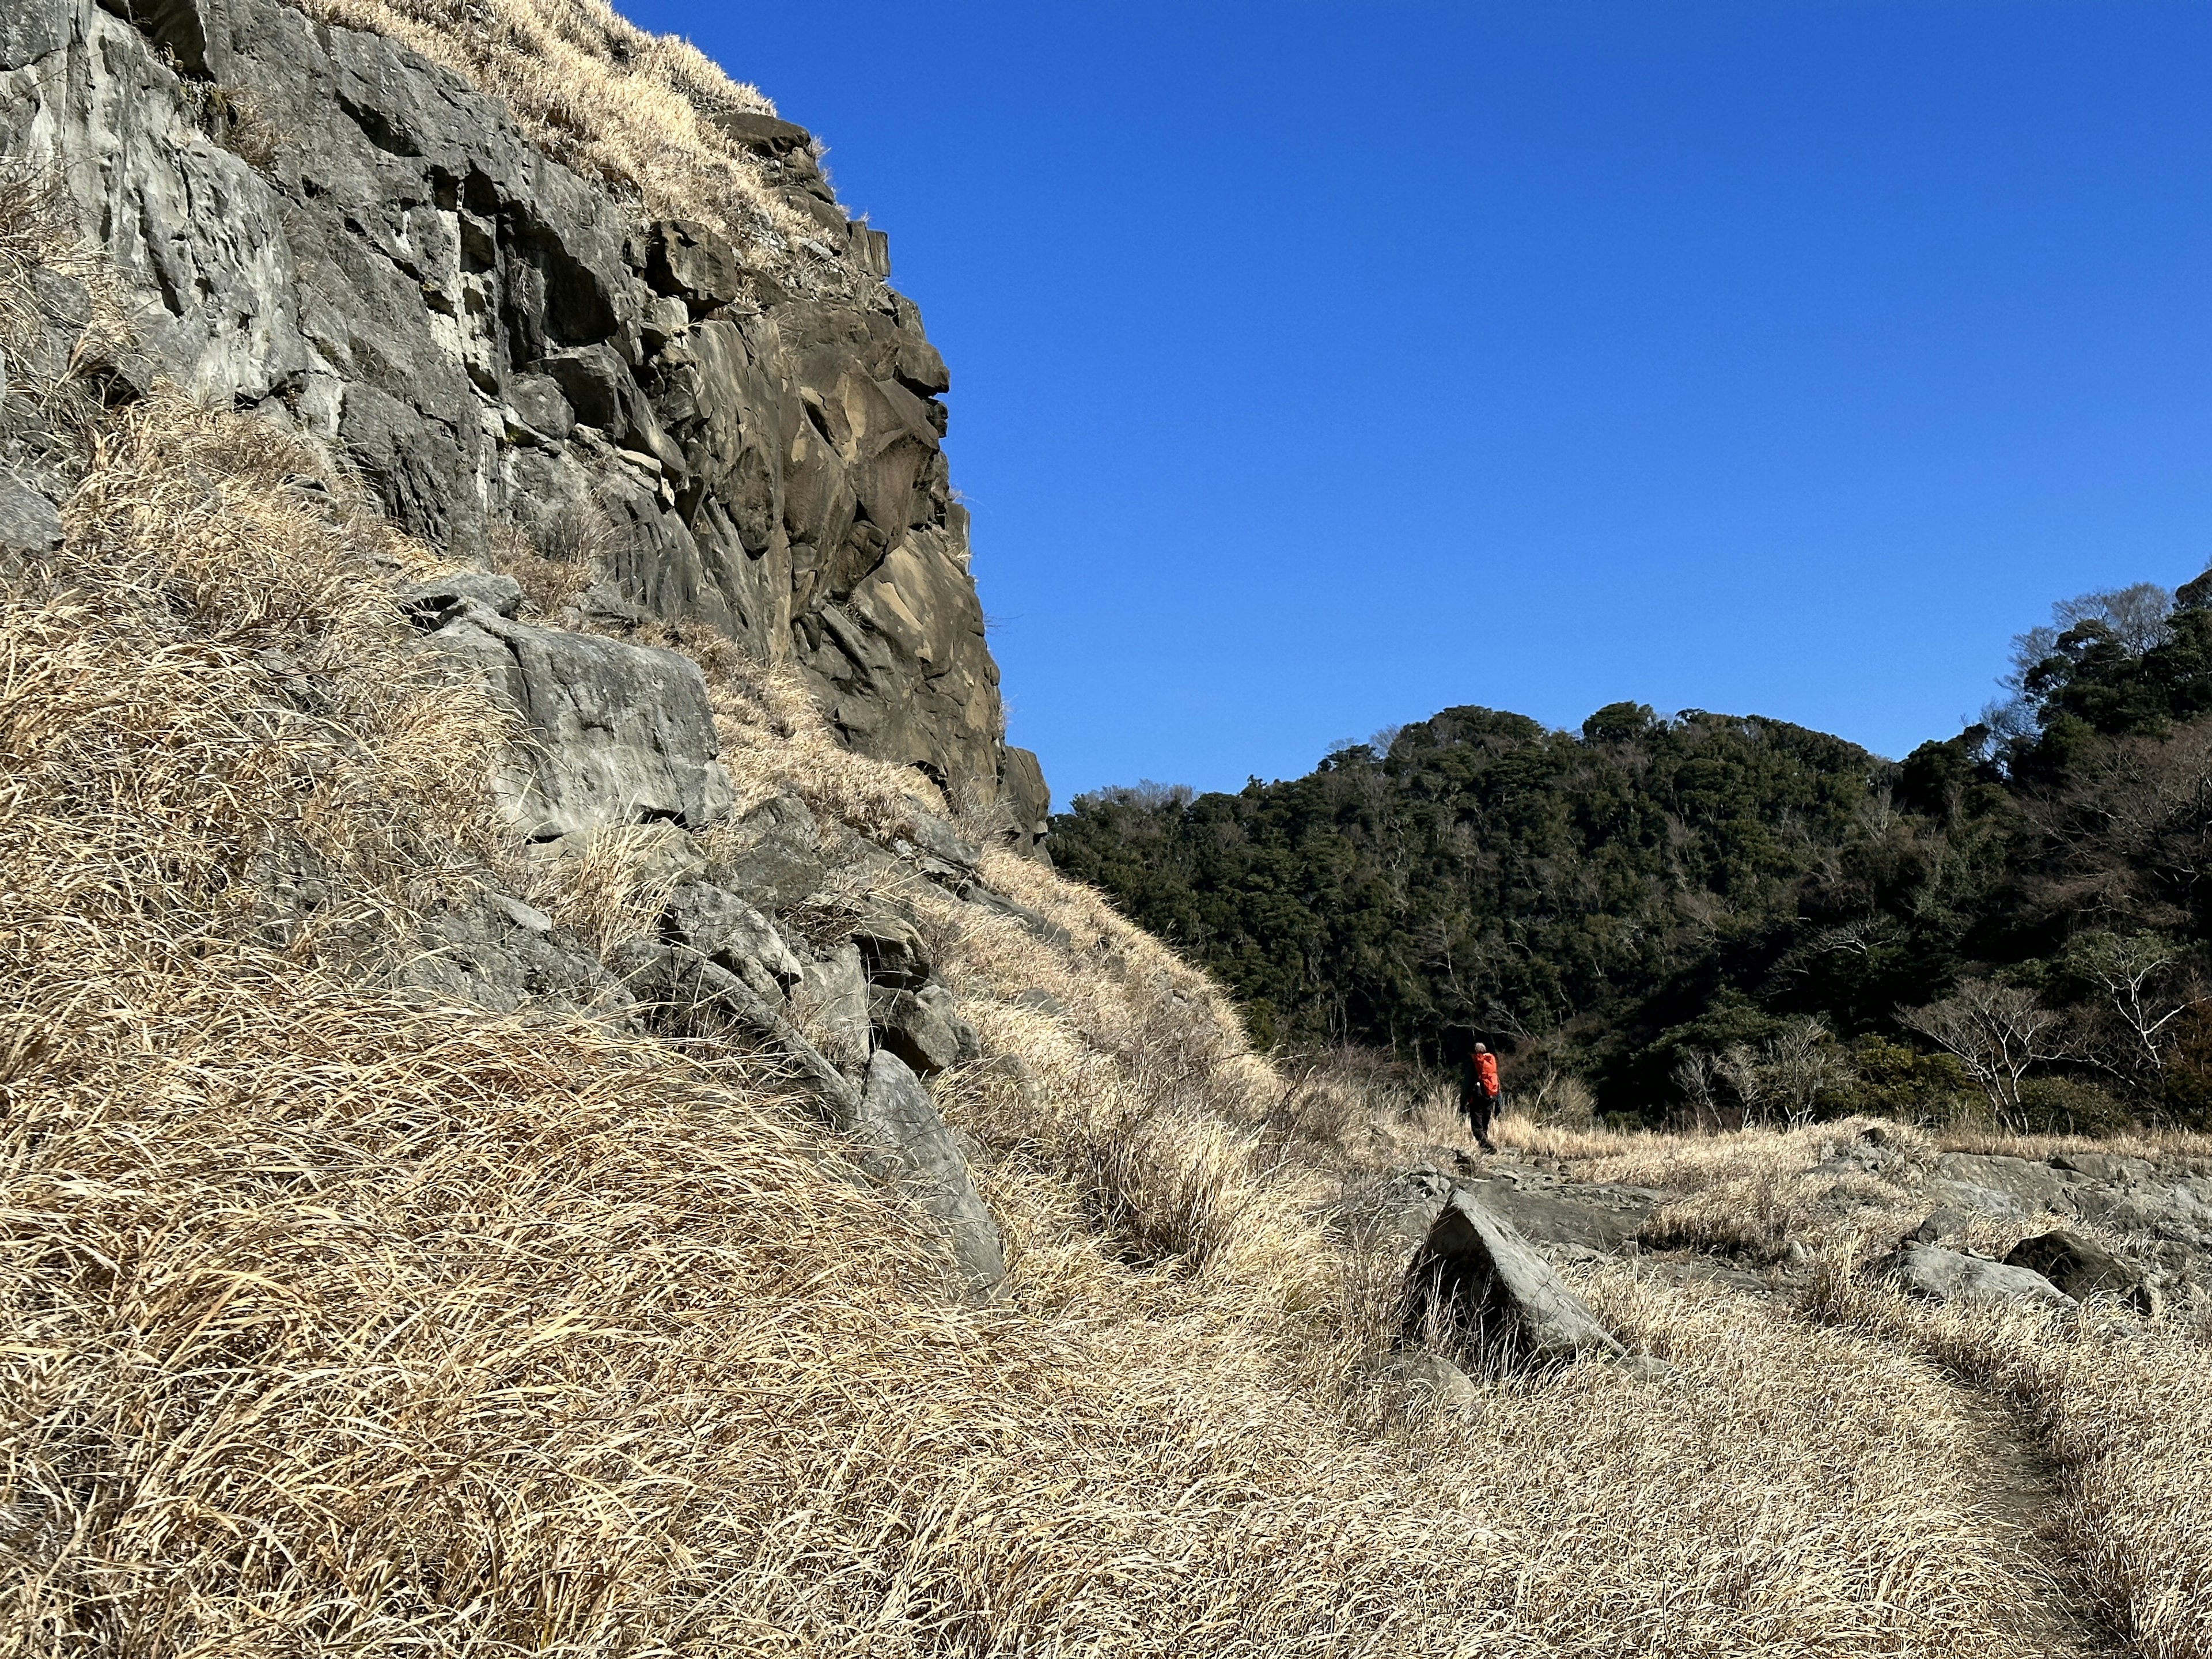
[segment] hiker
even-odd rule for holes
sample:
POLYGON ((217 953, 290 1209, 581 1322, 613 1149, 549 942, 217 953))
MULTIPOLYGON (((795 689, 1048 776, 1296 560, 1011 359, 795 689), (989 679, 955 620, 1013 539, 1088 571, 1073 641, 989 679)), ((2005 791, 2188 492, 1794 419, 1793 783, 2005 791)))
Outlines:
POLYGON ((1499 1095, 1499 1081, 1496 1056, 1480 1041, 1474 1044, 1463 1073, 1461 1103, 1476 1140, 1485 1151, 1495 1151, 1488 1133, 1496 1114, 1499 1095))

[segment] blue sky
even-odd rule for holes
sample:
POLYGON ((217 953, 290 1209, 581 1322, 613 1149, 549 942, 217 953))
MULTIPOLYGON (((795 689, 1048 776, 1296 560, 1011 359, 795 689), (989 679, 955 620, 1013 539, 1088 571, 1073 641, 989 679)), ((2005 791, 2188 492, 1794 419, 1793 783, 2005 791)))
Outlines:
POLYGON ((2182 581, 2212 558, 2212 13, 2196 0, 1446 3, 630 5, 639 23, 684 33, 823 138, 841 196, 890 235, 895 283, 915 298, 952 369, 952 476, 975 510, 975 569, 1005 676, 1012 739, 1038 750, 1056 795, 1143 777, 1215 788, 1306 771, 1333 742, 1468 702, 1571 726, 1609 701, 1766 714, 1841 733, 1890 756, 1954 730, 1990 696, 2009 639, 2064 594, 2143 579, 2182 581))

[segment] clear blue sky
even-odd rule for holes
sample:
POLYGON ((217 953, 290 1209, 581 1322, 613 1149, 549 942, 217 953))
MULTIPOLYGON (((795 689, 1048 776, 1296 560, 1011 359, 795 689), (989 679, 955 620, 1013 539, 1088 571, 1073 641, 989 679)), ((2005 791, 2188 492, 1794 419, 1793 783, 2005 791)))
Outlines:
POLYGON ((952 369, 952 476, 975 508, 975 564, 1018 741, 1038 750, 1056 795, 1143 776, 1216 788, 1306 771, 1332 742, 1465 702, 1511 708, 1564 726, 1613 700, 1771 714, 1841 733, 1891 756, 1953 731, 1990 696, 2008 641, 2063 594, 2142 579, 2186 580, 2212 553, 2212 6, 2124 0, 1428 4, 1059 3, 721 5, 631 0, 640 23, 685 34, 824 139, 842 198, 890 234, 896 284, 915 297, 952 369))

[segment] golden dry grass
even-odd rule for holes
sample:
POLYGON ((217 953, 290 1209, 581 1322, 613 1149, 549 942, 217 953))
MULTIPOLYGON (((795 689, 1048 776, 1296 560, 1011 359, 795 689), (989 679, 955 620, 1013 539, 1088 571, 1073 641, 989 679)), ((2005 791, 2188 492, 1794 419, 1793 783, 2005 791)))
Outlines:
MULTIPOLYGON (((7 566, 0 597, 0 1655, 142 1656, 822 1654, 1802 1656, 2045 1654, 2034 1562, 1988 1525, 1951 1359, 1901 1352, 1893 1332, 1603 1268, 1577 1282, 1622 1334, 1678 1368, 1659 1382, 1604 1366, 1487 1386, 1457 1415, 1365 1382, 1393 1328, 1389 1262, 1343 1255, 1322 1222, 1352 1095, 1297 1120, 1214 987, 1088 892, 1009 854, 987 858, 992 883, 1066 930, 1065 945, 917 883, 907 893, 989 1053, 939 1091, 979 1147, 979 1178, 1009 1235, 1012 1299, 982 1310, 953 1301, 930 1240, 787 1100, 765 1060, 535 1010, 501 1018, 376 990, 426 906, 479 879, 532 892, 603 945, 652 916, 649 848, 548 876, 492 820, 482 781, 507 732, 483 695, 418 656, 382 593, 383 568, 420 560, 366 513, 345 477, 296 441, 163 394, 128 416, 85 418, 58 560, 7 566)), ((884 841, 926 806, 905 771, 845 755, 793 684, 696 640, 744 797, 792 787, 842 832, 884 841)), ((2126 1560, 2189 1566, 2194 1534, 2160 1531, 2147 1496, 2100 1510, 2141 1526, 2126 1560)), ((1773 1152, 1696 1153, 1728 1180, 1773 1152)))
POLYGON ((548 155, 638 203, 644 216, 678 216, 713 225, 736 243, 785 268, 819 259, 799 252, 797 244, 822 234, 813 221, 782 203, 764 177, 759 158, 720 130, 711 117, 719 111, 774 113, 774 106, 757 88, 735 82, 686 41, 644 31, 618 15, 602 0, 290 0, 312 18, 391 37, 505 102, 526 136, 548 155))
MULTIPOLYGON (((367 568, 364 523, 283 487, 303 454, 259 428, 165 400, 101 434, 67 513, 74 540, 53 577, 10 584, 4 876, 11 1065, 0 1182, 3 1651, 13 1654, 792 1652, 1848 1654, 1910 1650, 1944 1635, 1961 1654, 2020 1653, 2018 1574, 1946 1481, 1938 1379, 1902 1392, 1881 1345, 1757 1315, 1722 1296, 1596 1280, 1608 1314, 1682 1367, 1668 1386, 1603 1370, 1492 1389, 1466 1421, 1388 1411, 1346 1381, 1382 1326, 1303 1204, 1311 1177, 1272 1165, 1261 1123, 1279 1088, 1206 981, 1085 893, 1033 865, 994 854, 993 879, 1070 929, 1065 948, 945 898, 928 917, 946 963, 1002 1057, 943 1091, 989 1149, 982 1176, 1015 1243, 1012 1305, 958 1308, 925 1244, 740 1055, 693 1058, 578 1020, 417 1007, 362 989, 351 969, 404 938, 410 906, 510 856, 459 780, 499 733, 471 693, 416 670, 367 568), (271 933, 261 870, 292 871, 307 854, 346 921, 308 942, 271 933), (1013 1004, 1024 988, 1060 997, 1057 1016, 1013 1004)), ((793 734, 750 763, 876 833, 912 802, 889 772, 855 762, 842 787, 803 710, 785 708, 793 734)))
POLYGON ((1970 1306, 1929 1307, 1863 1278, 1848 1252, 1826 1264, 1809 1302, 1819 1317, 1922 1353, 2004 1401, 2063 1471, 2059 1516, 2069 1547, 2084 1564, 2113 1621, 2149 1659, 2202 1659, 2212 1651, 2212 1363, 2203 1337, 2132 1317, 2119 1309, 2094 1303, 2080 1315, 1970 1306))

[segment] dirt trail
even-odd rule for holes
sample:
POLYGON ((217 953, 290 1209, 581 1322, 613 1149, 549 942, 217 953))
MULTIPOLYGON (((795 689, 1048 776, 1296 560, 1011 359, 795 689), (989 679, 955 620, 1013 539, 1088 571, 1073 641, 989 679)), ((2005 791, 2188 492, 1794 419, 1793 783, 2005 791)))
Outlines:
POLYGON ((2063 1541, 2059 1516, 2060 1472, 2057 1464, 2033 1443, 2014 1416, 2004 1407, 1968 1385, 1955 1382, 1960 1407, 1960 1427, 1978 1454, 1984 1482, 1971 1501, 1990 1526, 1992 1535, 2013 1555, 2024 1577, 2047 1587, 2047 1592, 2030 1611, 2033 1651, 2057 1659, 2133 1659, 2139 1650, 2119 1633, 2063 1541))

